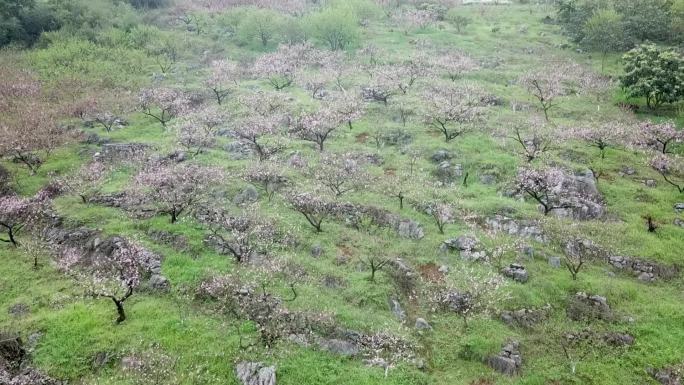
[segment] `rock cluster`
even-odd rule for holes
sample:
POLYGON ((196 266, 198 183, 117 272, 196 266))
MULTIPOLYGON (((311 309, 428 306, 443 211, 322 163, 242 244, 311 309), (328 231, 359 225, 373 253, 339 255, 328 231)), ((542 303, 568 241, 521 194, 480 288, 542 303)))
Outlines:
POLYGON ((459 236, 461 237, 449 239, 444 241, 441 247, 441 251, 451 251, 458 252, 462 259, 471 261, 482 260, 486 259, 486 254, 480 247, 480 242, 475 237, 469 236, 459 236))
POLYGON ((17 385, 61 385, 63 383, 47 376, 27 365, 27 355, 21 339, 16 335, 4 332, 0 332, 0 384, 17 385))
POLYGON ((503 269, 502 272, 503 275, 512 279, 517 282, 521 283, 525 283, 529 280, 529 275, 527 271, 524 266, 516 263, 513 263, 503 269))
POLYGON ((568 218, 578 220, 586 220, 599 219, 603 217, 605 213, 605 209, 603 205, 603 199, 596 185, 595 179, 590 170, 576 174, 566 174, 562 181, 553 189, 553 206, 568 206, 568 208, 556 209, 551 212, 554 216, 562 218, 568 218))
POLYGON ((669 267, 655 262, 645 261, 640 259, 620 256, 611 256, 607 258, 609 264, 619 270, 627 271, 633 274, 641 281, 648 282, 652 282, 658 279, 668 280, 676 277, 678 273, 678 268, 674 266, 669 267))
POLYGON ((487 364, 495 370, 503 374, 510 376, 516 375, 520 373, 522 364, 522 357, 519 348, 519 344, 516 340, 512 342, 507 343, 498 354, 487 359, 487 364))
POLYGON ((593 295, 582 292, 578 292, 570 299, 566 309, 566 313, 571 320, 579 321, 597 319, 608 321, 612 320, 614 316, 611 308, 608 303, 606 298, 598 295, 593 295))
POLYGON ((509 326, 514 326, 526 328, 531 328, 547 319, 551 310, 550 304, 547 304, 543 307, 538 309, 526 309, 526 308, 510 311, 503 311, 500 316, 502 321, 509 326))
POLYGON ((542 230, 537 221, 529 220, 522 220, 514 219, 501 215, 494 215, 496 216, 486 218, 484 223, 486 227, 497 232, 501 232, 513 236, 528 238, 540 242, 544 242, 545 240, 542 230))
POLYGON ((242 385, 276 385, 276 370, 275 366, 266 366, 260 362, 241 362, 236 365, 236 376, 242 385))

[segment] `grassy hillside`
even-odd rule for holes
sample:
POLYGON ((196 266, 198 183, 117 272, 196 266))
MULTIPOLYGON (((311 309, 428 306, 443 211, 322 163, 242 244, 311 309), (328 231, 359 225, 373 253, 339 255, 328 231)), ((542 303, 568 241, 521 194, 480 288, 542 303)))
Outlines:
MULTIPOLYGON (((236 384, 235 363, 250 360, 276 366, 278 384, 636 384, 656 383, 646 371, 684 364, 684 288, 681 276, 646 283, 598 258, 585 264, 574 281, 564 266, 552 267, 548 257, 564 256, 563 236, 576 232, 615 255, 634 257, 667 266, 682 264, 684 229, 673 222, 683 216, 672 208, 684 198, 648 165, 648 153, 628 145, 611 146, 602 160, 597 149, 562 135, 572 127, 627 118, 635 128, 638 121, 674 119, 679 128, 684 124, 681 106, 667 106, 655 112, 642 107, 636 115, 617 106, 628 99, 614 82, 606 91, 561 95, 550 113, 553 147, 532 166, 556 165, 569 172, 601 169, 597 184, 606 211, 602 218, 580 221, 544 216, 528 196, 511 194, 518 167, 526 166, 518 144, 501 133, 513 124, 541 116, 537 103, 517 81, 528 71, 549 70, 558 63, 575 63, 598 75, 602 58, 571 47, 556 25, 543 21, 554 12, 551 7, 516 4, 484 7, 460 6, 457 12, 473 21, 460 32, 448 21, 435 21, 422 28, 403 25, 381 11, 359 30, 359 39, 343 53, 349 69, 344 81, 351 96, 369 82, 363 46, 374 45, 383 64, 447 50, 463 52, 479 63, 478 69, 465 73, 455 84, 471 84, 502 101, 487 108, 483 120, 472 130, 448 142, 424 122, 425 100, 422 95, 435 83, 452 83, 443 77, 418 79, 407 94, 391 98, 388 103, 364 101, 365 114, 350 129, 345 125, 335 130, 321 154, 314 146, 291 135, 266 135, 266 141, 285 147, 272 161, 289 180, 289 187, 268 198, 261 190, 253 211, 296 241, 269 245, 267 262, 240 263, 207 245, 208 226, 191 213, 172 224, 166 214, 138 216, 128 210, 83 201, 70 191, 54 198, 50 205, 66 226, 99 230, 101 240, 114 235, 135 241, 163 257, 161 271, 170 283, 169 291, 138 290, 126 301, 127 321, 114 325, 115 309, 110 300, 88 296, 78 281, 58 268, 59 252, 39 252, 38 269, 32 269, 34 250, 0 244, 0 330, 19 333, 29 349, 31 364, 53 377, 77 384, 236 384), (216 303, 198 294, 201 283, 220 273, 238 277, 282 299, 289 298, 291 284, 297 291, 295 300, 281 303, 289 310, 329 315, 337 327, 371 335, 384 332, 410 344, 413 358, 392 360, 388 369, 367 365, 361 356, 349 357, 295 342, 285 336, 269 347, 261 342, 257 323, 222 311, 216 303), (406 239, 390 227, 364 222, 357 227, 331 215, 317 233, 287 199, 289 191, 320 191, 312 176, 325 153, 358 153, 381 160, 362 165, 369 177, 362 187, 331 200, 378 208, 422 224, 424 238, 406 239), (530 278, 525 284, 506 278, 489 310, 469 317, 467 328, 457 313, 438 310, 429 297, 433 286, 463 287, 469 276, 500 275, 496 262, 469 261, 440 247, 444 241, 466 235, 476 237, 489 255, 503 246, 502 267, 514 262, 524 264, 530 278), (611 320, 572 321, 565 310, 579 291, 606 297, 614 316, 611 320), (481 224, 498 213, 519 220, 539 221, 547 242, 494 232, 481 224), (635 337, 631 346, 562 347, 568 333, 589 329, 596 333, 621 332, 635 337), (510 341, 518 341, 523 362, 519 373, 510 377, 493 370, 485 361, 510 341), (469 176, 465 187, 460 176, 450 184, 439 184, 433 154, 444 148, 469 176), (545 320, 530 328, 510 326, 501 320, 501 311, 540 308, 551 305, 545 320), (412 287, 407 290, 390 262, 371 282, 367 258, 401 259, 413 273, 412 287), (443 201, 456 206, 455 218, 440 234, 434 220, 419 204, 428 201, 443 201), (408 195, 403 208, 378 187, 383 183, 404 183, 408 195), (125 365, 129 357, 142 357, 153 369, 143 376, 125 365), (408 138, 403 145, 378 144, 374 138, 394 133, 408 138), (312 171, 287 165, 294 153, 307 160, 312 171), (406 315, 404 322, 394 315, 388 301, 396 297, 406 315), (644 216, 652 216, 658 224, 657 232, 647 232, 644 216), (402 123, 398 110, 400 103, 415 113, 402 123), (166 233, 183 244, 169 245, 153 234, 166 233), (416 330, 415 318, 427 319, 433 330, 416 330), (412 175, 404 179, 390 179, 412 168, 412 175)), ((203 105, 217 105, 204 84, 213 59, 227 58, 251 68, 253 59, 277 49, 277 42, 239 41, 229 27, 240 14, 229 9, 218 12, 192 11, 203 20, 202 31, 190 30, 168 9, 144 11, 143 18, 154 25, 127 32, 113 27, 88 40, 62 31, 48 33, 35 48, 0 52, 3 63, 31 70, 46 86, 59 90, 60 81, 72 76, 101 93, 136 99, 140 88, 162 85, 201 95, 203 105), (134 45, 149 28, 149 38, 175 42, 175 63, 163 75, 150 50, 134 45)), ((258 161, 253 155, 239 159, 226 148, 236 139, 222 134, 210 148, 182 163, 216 167, 225 173, 214 185, 208 202, 237 215, 249 209, 233 202, 249 184, 242 175, 258 161)), ((64 118, 62 123, 96 136, 100 142, 150 144, 149 156, 165 156, 180 148, 173 120, 167 128, 135 108, 126 112, 127 125, 109 132, 76 118, 64 118)), ((8 158, 1 163, 13 176, 12 188, 21 196, 33 196, 52 179, 71 175, 104 147, 78 139, 56 149, 34 175, 8 158)), ((222 124, 228 131, 241 112, 239 97, 273 89, 264 77, 245 75, 219 109, 232 117, 222 124)), ((141 165, 117 159, 99 189, 101 196, 129 190, 141 165)), ((277 92, 293 111, 318 110, 322 104, 298 83, 277 92)), ((603 75, 614 78, 621 72, 617 55, 608 57, 603 75)), ((36 233, 25 229, 18 238, 28 245, 36 233)), ((675 153, 684 154, 684 147, 673 146, 675 153)))

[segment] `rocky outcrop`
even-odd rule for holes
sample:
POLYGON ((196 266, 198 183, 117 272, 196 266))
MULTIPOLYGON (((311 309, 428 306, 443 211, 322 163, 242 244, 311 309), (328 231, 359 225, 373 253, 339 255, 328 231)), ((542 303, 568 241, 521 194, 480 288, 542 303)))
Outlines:
POLYGON ((658 369, 650 368, 646 370, 652 378, 659 383, 663 385, 681 385, 684 378, 683 371, 677 368, 666 368, 658 369))
POLYGON ((528 238, 540 242, 544 242, 545 240, 541 227, 537 221, 531 220, 526 220, 514 219, 501 215, 494 215, 496 216, 485 218, 484 223, 485 227, 496 232, 501 232, 507 235, 528 238))
POLYGON ((635 258, 619 256, 610 256, 608 259, 608 263, 615 268, 622 271, 626 271, 637 277, 640 281, 647 282, 653 282, 659 279, 666 280, 673 279, 678 275, 679 271, 678 266, 667 266, 655 262, 647 261, 635 258))
POLYGON ((475 237, 469 236, 461 236, 457 238, 454 238, 443 241, 441 248, 443 252, 451 251, 459 253, 460 257, 465 260, 473 261, 486 259, 486 253, 481 248, 480 242, 475 237))
POLYGON ((513 326, 525 328, 532 328, 547 319, 551 311, 551 306, 548 304, 543 307, 538 309, 526 309, 526 308, 510 311, 503 311, 500 316, 502 321, 509 326, 513 326))
POLYGON ((266 366, 260 362, 241 362, 236 365, 236 375, 241 384, 246 385, 276 385, 276 370, 275 366, 266 366))
POLYGON ((613 311, 609 305, 606 298, 598 295, 593 295, 582 292, 577 292, 569 301, 566 310, 567 316, 574 321, 585 321, 598 319, 606 321, 611 321, 614 317, 613 311))
POLYGON ((519 348, 519 344, 516 340, 512 342, 507 343, 498 354, 487 359, 487 364, 495 370, 505 375, 512 376, 520 374, 522 363, 522 357, 519 348))
POLYGON ((521 283, 525 283, 529 280, 529 275, 527 271, 524 266, 516 263, 514 263, 502 269, 502 274, 507 277, 512 279, 517 282, 521 283))
POLYGON ((15 334, 0 332, 0 384, 5 385, 61 385, 63 383, 45 375, 39 371, 27 365, 27 361, 28 357, 21 338, 15 334))
POLYGON ((567 206, 563 208, 552 210, 550 214, 560 218, 566 218, 578 220, 589 220, 602 218, 605 214, 605 209, 603 205, 603 199, 598 189, 593 175, 590 170, 575 174, 566 174, 562 180, 553 190, 553 198, 551 202, 552 206, 559 207, 567 206))
POLYGON ((107 143, 102 145, 100 156, 102 160, 112 162, 127 162, 144 158, 151 147, 147 144, 135 143, 107 143))

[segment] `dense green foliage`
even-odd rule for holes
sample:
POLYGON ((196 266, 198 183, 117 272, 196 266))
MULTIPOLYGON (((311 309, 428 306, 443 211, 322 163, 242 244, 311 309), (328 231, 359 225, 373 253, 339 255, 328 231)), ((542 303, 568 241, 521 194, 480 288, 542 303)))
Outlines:
POLYGON ((657 107, 664 103, 675 103, 684 98, 684 57, 676 51, 661 49, 654 45, 642 45, 626 53, 624 57, 625 65, 625 72, 621 78, 621 83, 629 92, 631 97, 644 97, 648 107, 657 107))

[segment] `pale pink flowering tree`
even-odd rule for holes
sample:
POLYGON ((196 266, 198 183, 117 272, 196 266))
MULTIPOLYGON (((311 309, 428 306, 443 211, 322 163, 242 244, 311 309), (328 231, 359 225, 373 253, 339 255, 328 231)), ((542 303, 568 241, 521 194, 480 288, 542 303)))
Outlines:
POLYGON ((220 60, 216 60, 211 63, 210 73, 205 81, 205 85, 212 93, 216 99, 218 104, 221 105, 224 100, 232 91, 236 87, 241 76, 241 70, 238 64, 228 60, 222 59, 220 60))
POLYGON ((531 168, 519 168, 515 182, 517 190, 526 194, 542 206, 545 216, 554 210, 567 208, 570 206, 563 204, 555 204, 554 202, 556 197, 555 188, 563 182, 564 174, 562 170, 555 168, 547 168, 542 170, 538 170, 531 168))
POLYGON ((590 146, 598 148, 601 155, 601 159, 605 159, 605 152, 607 148, 615 146, 625 142, 629 134, 629 127, 623 123, 618 121, 612 121, 588 126, 572 127, 567 130, 567 135, 572 138, 581 140, 585 142, 590 146))
POLYGON ((139 195, 151 199, 152 205, 158 214, 169 215, 171 223, 175 223, 182 214, 193 209, 204 200, 212 185, 222 180, 224 175, 220 169, 186 164, 177 164, 170 166, 155 166, 141 172, 134 178, 134 192, 139 195))
POLYGON ((353 129, 353 123, 363 117, 365 110, 363 102, 359 97, 343 94, 341 95, 335 95, 335 96, 330 103, 332 109, 336 111, 339 116, 340 120, 346 123, 350 130, 353 129))
POLYGON ((329 105, 325 105, 317 111, 310 113, 303 113, 291 119, 290 126, 290 133, 296 137, 303 140, 315 143, 321 153, 324 149, 324 144, 331 136, 334 131, 337 130, 344 121, 339 112, 329 105))
POLYGON ((456 218, 456 209, 454 205, 449 203, 441 202, 427 202, 423 205, 426 207, 426 211, 434 220, 438 228, 440 234, 444 234, 444 229, 446 225, 454 222, 456 218))
POLYGON ((255 115, 266 118, 282 113, 286 110, 287 106, 281 94, 274 92, 255 91, 239 97, 238 100, 238 104, 245 110, 244 115, 249 118, 255 115))
POLYGON ((250 149, 256 153, 260 161, 262 161, 270 158, 282 150, 283 147, 278 145, 268 145, 264 142, 264 138, 269 135, 275 135, 278 131, 278 124, 274 117, 270 116, 268 117, 252 116, 235 123, 231 131, 233 136, 243 143, 247 145, 250 149))
POLYGON ((268 162, 261 162, 254 165, 245 173, 244 178, 248 181, 260 187, 266 195, 269 201, 271 201, 274 195, 287 184, 288 179, 282 171, 284 167, 280 164, 268 162))
POLYGON ((107 175, 108 175, 111 168, 101 162, 95 161, 84 165, 71 175, 63 180, 62 182, 68 191, 79 196, 83 203, 87 203, 91 198, 99 193, 103 184, 106 180, 107 175))
POLYGON ((318 232, 322 232, 322 223, 328 216, 334 214, 335 206, 328 201, 323 199, 320 195, 310 192, 291 194, 288 198, 289 203, 294 210, 302 214, 306 219, 314 228, 318 232))
POLYGON ((640 123, 637 129, 636 135, 633 140, 633 143, 638 146, 648 148, 654 149, 664 154, 671 152, 672 145, 684 142, 684 130, 678 130, 676 127, 674 122, 668 121, 669 122, 659 123, 646 122, 640 123))
MULTIPOLYGON (((399 25, 413 28, 424 29, 433 23, 437 20, 437 16, 435 13, 428 10, 421 10, 413 8, 414 9, 405 9, 399 12, 396 12, 394 16, 394 21, 399 25)), ((408 33, 408 30, 405 32, 408 33)))
POLYGON ((176 117, 183 114, 189 109, 190 101, 184 93, 176 89, 161 87, 153 87, 141 91, 138 99, 139 103, 139 107, 143 114, 153 118, 166 127, 167 123, 176 117))
POLYGON ((334 195, 338 197, 368 185, 371 178, 369 174, 364 171, 357 157, 350 153, 342 154, 327 154, 322 157, 320 163, 310 169, 310 173, 316 181, 330 190, 334 195))
POLYGON ((304 44, 280 45, 277 51, 273 53, 268 53, 261 56, 255 61, 253 70, 255 74, 262 77, 266 77, 275 90, 279 91, 293 84, 298 71, 303 67, 310 65, 320 64, 324 59, 322 52, 316 49, 309 43, 302 43, 304 44))
POLYGON ((7 239, 0 238, 0 242, 9 243, 15 247, 20 244, 16 238, 17 234, 25 225, 30 216, 31 206, 31 200, 11 195, 0 197, 0 228, 7 234, 7 239))
POLYGON ((247 208, 246 213, 236 216, 221 210, 215 210, 208 215, 205 221, 211 232, 210 237, 214 239, 222 250, 231 254, 238 263, 246 262, 257 253, 269 250, 275 242, 278 236, 277 228, 271 223, 259 217, 254 208, 247 208))
POLYGON ((506 282, 502 276, 492 273, 479 273, 472 269, 460 269, 457 282, 450 282, 445 285, 432 288, 428 294, 434 311, 438 310, 452 312, 461 317, 464 323, 464 328, 468 328, 468 320, 477 315, 486 315, 495 312, 498 306, 508 298, 509 294, 506 288, 506 282))
POLYGON ((518 82, 537 100, 544 114, 545 119, 549 121, 549 111, 557 105, 556 99, 565 94, 564 83, 567 79, 560 65, 553 65, 549 63, 544 69, 534 71, 530 71, 522 75, 518 82))
POLYGON ((519 124, 514 124, 511 128, 507 129, 505 135, 510 139, 519 144, 521 154, 528 163, 546 154, 556 142, 556 134, 545 122, 538 119, 531 119, 528 124, 523 125, 519 124))
POLYGON ((208 148, 214 145, 218 131, 227 120, 227 115, 221 111, 215 108, 205 108, 189 115, 184 116, 176 125, 177 139, 180 145, 184 147, 194 155, 198 155, 208 148))
POLYGON ((462 135, 472 128, 473 124, 477 123, 485 112, 481 102, 482 91, 478 88, 471 85, 456 86, 450 85, 445 86, 435 86, 431 89, 423 94, 423 99, 425 103, 425 110, 424 115, 426 123, 441 133, 444 136, 446 143, 462 135))
POLYGON ((461 52, 453 51, 448 51, 448 52, 432 57, 429 62, 432 68, 437 71, 446 75, 450 80, 454 82, 462 77, 464 74, 478 69, 478 65, 475 60, 461 52))
POLYGON ((94 258, 86 263, 84 254, 81 250, 74 248, 67 248, 62 251, 58 266, 61 270, 75 278, 80 285, 84 286, 88 294, 96 297, 109 298, 115 305, 118 315, 115 323, 120 324, 126 320, 126 314, 124 306, 125 301, 131 297, 140 285, 143 278, 148 275, 153 261, 158 259, 158 257, 140 245, 132 242, 126 242, 119 245, 108 258, 94 258))
POLYGON ((680 193, 684 193, 684 160, 679 156, 663 154, 656 154, 650 161, 650 166, 658 172, 659 172, 665 181, 676 188, 680 193))

